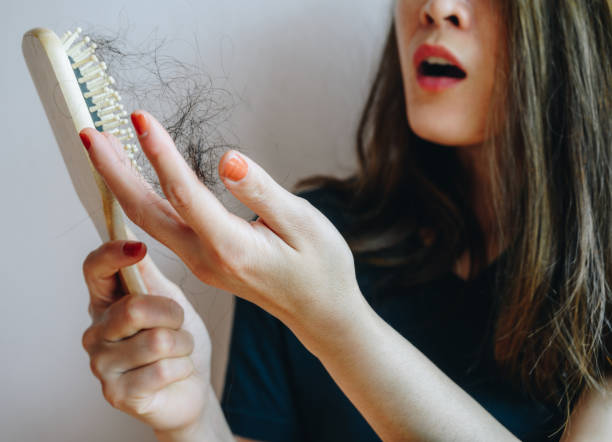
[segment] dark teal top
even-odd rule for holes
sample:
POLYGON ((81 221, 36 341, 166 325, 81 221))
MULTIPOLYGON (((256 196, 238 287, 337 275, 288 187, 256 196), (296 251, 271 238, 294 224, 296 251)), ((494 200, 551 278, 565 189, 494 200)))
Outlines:
MULTIPOLYGON (((247 438, 265 441, 347 441, 360 442, 380 440, 357 410, 334 382, 317 358, 307 351, 288 328, 279 321, 252 303, 236 298, 236 304, 227 372, 222 400, 223 411, 234 434, 247 438)), ((356 261, 356 275, 361 291, 374 310, 477 401, 502 424, 523 441, 559 441, 561 431, 550 437, 561 425, 563 417, 559 411, 532 400, 525 394, 515 389, 502 378, 494 362, 491 337, 493 298, 491 291, 493 271, 499 259, 481 272, 476 279, 466 282, 452 273, 434 282, 415 287, 410 293, 377 293, 383 285, 376 286, 389 271, 356 261)), ((297 194, 307 199, 327 217, 341 233, 350 222, 347 214, 339 209, 333 193, 318 189, 297 194)))

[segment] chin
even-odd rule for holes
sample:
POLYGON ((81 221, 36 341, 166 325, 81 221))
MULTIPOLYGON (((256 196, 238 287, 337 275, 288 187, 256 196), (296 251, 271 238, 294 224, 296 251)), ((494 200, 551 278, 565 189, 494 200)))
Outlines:
POLYGON ((427 118, 425 121, 422 117, 416 121, 409 120, 409 126, 416 135, 422 139, 439 145, 453 147, 465 147, 477 145, 483 142, 484 137, 482 130, 474 131, 469 129, 469 122, 453 119, 450 121, 442 118, 427 118))

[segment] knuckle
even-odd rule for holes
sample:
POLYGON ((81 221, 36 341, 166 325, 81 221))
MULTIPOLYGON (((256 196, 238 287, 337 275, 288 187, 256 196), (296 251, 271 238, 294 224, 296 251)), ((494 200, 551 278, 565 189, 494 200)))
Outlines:
POLYGON ((94 327, 88 327, 90 328, 86 329, 82 336, 82 345, 84 349, 88 352, 94 347, 96 340, 94 327))
POLYGON ((309 211, 311 211, 316 208, 315 207, 308 199, 301 197, 297 197, 298 203, 299 204, 301 205, 304 210, 309 211))
POLYGON ((321 222, 321 215, 317 208, 312 203, 306 199, 299 197, 291 217, 296 220, 296 227, 304 234, 311 236, 320 230, 321 222))
POLYGON ((91 251, 86 257, 83 262, 82 267, 82 271, 85 278, 87 279, 89 274, 91 271, 91 267, 94 259, 95 253, 95 251, 91 251))
POLYGON ((132 408, 136 414, 136 415, 143 416, 147 415, 150 409, 151 405, 151 401, 147 400, 140 400, 135 402, 132 406, 132 408))
POLYGON ((170 353, 174 346, 174 338, 169 330, 158 328, 151 331, 148 345, 153 354, 158 355, 166 355, 170 353))
POLYGON ((226 277, 236 275, 237 269, 241 268, 238 265, 237 259, 233 259, 232 256, 241 257, 241 252, 235 253, 231 249, 241 248, 244 244, 218 240, 208 242, 206 246, 202 248, 204 252, 203 256, 198 256, 191 260, 185 261, 190 270, 202 281, 207 284, 214 285, 221 283, 226 277))
POLYGON ((146 218, 144 214, 143 209, 136 204, 131 204, 124 208, 125 213, 127 217, 131 219, 135 224, 145 229, 145 222, 146 218))
POLYGON ((103 379, 103 368, 100 354, 96 354, 91 356, 90 361, 90 368, 93 375, 99 379, 103 379))
POLYGON ((112 155, 110 159, 102 159, 97 155, 93 155, 91 159, 94 164, 99 171, 102 176, 106 177, 110 172, 112 170, 120 169, 124 167, 123 163, 116 155, 112 155))
POLYGON ((316 216, 317 209, 310 201, 302 197, 298 197, 297 204, 297 211, 299 211, 298 215, 305 218, 306 223, 313 220, 316 216))
POLYGON ((191 270, 198 278, 205 282, 211 283, 214 274, 210 270, 211 266, 213 269, 215 264, 214 254, 211 254, 209 259, 210 263, 203 260, 198 260, 194 263, 188 263, 191 270))
POLYGON ((173 300, 169 299, 168 300, 168 304, 170 312, 173 318, 174 317, 179 321, 180 325, 182 325, 184 321, 184 310, 182 306, 177 302, 173 300))
POLYGON ((170 361, 167 359, 163 359, 154 363, 153 368, 153 375, 156 380, 161 383, 166 383, 170 379, 172 374, 170 361))
POLYGON ((168 198, 170 202, 174 207, 186 210, 190 208, 192 204, 193 197, 192 196, 191 190, 187 184, 179 181, 171 181, 166 183, 164 187, 164 192, 168 198))
POLYGON ((158 162, 164 159, 165 153, 165 149, 162 148, 159 144, 155 143, 150 143, 148 149, 148 153, 147 155, 152 163, 157 162, 158 162))
POLYGON ((141 323, 145 314, 144 309, 144 303, 140 296, 136 295, 130 295, 126 300, 123 306, 122 312, 124 320, 127 324, 131 324, 136 325, 141 323))
POLYGON ((186 330, 181 330, 182 334, 183 335, 187 345, 186 346, 189 353, 193 352, 195 345, 195 340, 193 334, 186 330))
POLYGON ((83 262, 82 267, 82 272, 87 285, 90 285, 92 276, 94 269, 97 264, 99 252, 100 252, 100 247, 90 252, 86 257, 83 262))
POLYGON ((305 207, 311 204, 310 201, 305 198, 301 196, 297 195, 294 194, 294 200, 298 202, 297 203, 302 205, 305 207))
POLYGON ((249 199, 255 204, 260 204, 265 203, 268 198, 269 200, 269 192, 266 187, 261 182, 257 181, 249 184, 249 199))
POLYGON ((197 256, 185 262, 189 268, 199 279, 208 284, 210 284, 217 280, 222 273, 221 267, 222 267, 221 260, 213 244, 210 244, 202 248, 204 252, 203 256, 197 256))
POLYGON ((202 271, 206 271, 210 272, 209 268, 214 269, 214 274, 229 275, 234 275, 238 271, 239 267, 237 258, 232 258, 232 254, 229 248, 221 245, 216 245, 210 248, 211 253, 210 257, 212 262, 208 263, 203 262, 200 264, 202 271))
POLYGON ((123 242, 119 240, 112 241, 107 241, 89 253, 84 260, 82 266, 82 270, 86 283, 90 285, 95 275, 96 267, 100 266, 105 259, 106 261, 111 254, 115 251, 118 244, 123 242))
POLYGON ((121 409, 123 399, 117 386, 110 382, 102 382, 102 391, 104 397, 110 405, 117 409, 121 409))

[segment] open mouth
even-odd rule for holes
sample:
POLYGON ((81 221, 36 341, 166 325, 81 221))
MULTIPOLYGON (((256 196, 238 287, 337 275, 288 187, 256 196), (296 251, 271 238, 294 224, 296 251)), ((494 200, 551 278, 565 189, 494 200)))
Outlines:
POLYGON ((466 78, 467 74, 463 70, 456 66, 451 64, 443 63, 429 62, 425 60, 420 63, 418 68, 418 72, 419 76, 434 77, 446 77, 460 79, 466 78))

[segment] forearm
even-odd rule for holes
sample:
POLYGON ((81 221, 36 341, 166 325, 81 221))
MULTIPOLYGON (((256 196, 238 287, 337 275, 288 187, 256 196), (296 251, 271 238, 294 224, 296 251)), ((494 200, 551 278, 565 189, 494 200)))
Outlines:
POLYGON ((180 430, 165 432, 155 431, 155 435, 159 442, 225 442, 235 442, 235 439, 225 419, 219 402, 212 388, 209 388, 208 399, 207 404, 198 422, 188 428, 180 430))
POLYGON ((292 329, 304 344, 322 363, 335 381, 380 437, 386 441, 426 440, 431 441, 491 441, 517 440, 514 436, 472 398, 449 378, 415 347, 378 316, 360 295, 360 300, 348 307, 350 313, 330 324, 293 324, 292 329))
POLYGON ((606 378, 605 391, 585 390, 572 411, 569 421, 561 438, 561 442, 595 441, 608 440, 612 432, 612 374, 606 378))

